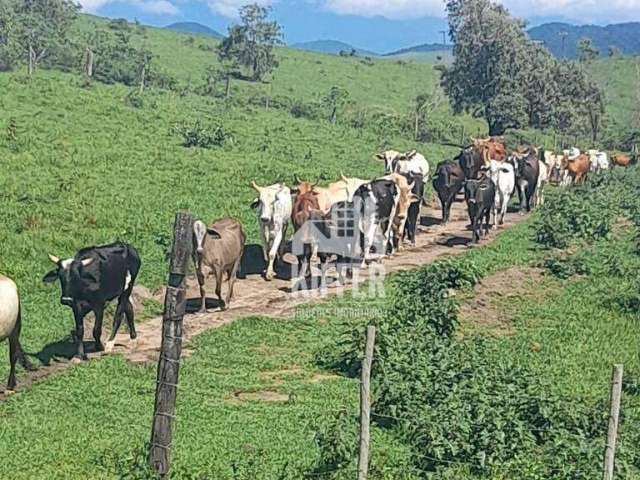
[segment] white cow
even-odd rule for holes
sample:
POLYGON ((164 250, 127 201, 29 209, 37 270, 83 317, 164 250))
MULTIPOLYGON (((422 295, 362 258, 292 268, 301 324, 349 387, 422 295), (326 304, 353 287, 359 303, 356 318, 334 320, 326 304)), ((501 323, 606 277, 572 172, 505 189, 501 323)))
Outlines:
POLYGON ((422 175, 425 179, 428 176, 430 168, 429 164, 424 156, 415 150, 412 150, 403 154, 394 150, 389 150, 376 155, 376 158, 385 162, 385 174, 395 173, 406 174, 412 173, 422 175))
POLYGON ((495 199, 493 209, 493 225, 495 226, 496 222, 501 226, 504 222, 504 218, 507 211, 508 205, 512 195, 515 190, 515 173, 513 165, 508 162, 500 162, 492 159, 489 164, 485 169, 488 169, 490 178, 494 183, 496 188, 495 199), (498 214, 500 215, 499 221, 498 214))
POLYGON ((536 207, 544 205, 544 189, 547 183, 549 182, 550 170, 547 164, 543 161, 539 161, 539 173, 537 185, 535 194, 534 203, 536 207))
POLYGON ((599 172, 603 170, 607 170, 610 168, 610 164, 608 156, 606 152, 595 150, 588 150, 588 154, 590 159, 591 166, 590 168, 591 172, 599 172))
POLYGON ((282 249, 286 235, 286 231, 292 214, 292 202, 291 191, 286 185, 278 183, 267 187, 259 187, 254 181, 251 186, 258 192, 259 196, 252 204, 252 207, 257 209, 261 237, 263 245, 263 252, 265 260, 268 264, 265 276, 266 281, 271 281, 274 276, 274 265, 277 255, 282 253, 282 249))
POLYGON ((18 361, 23 367, 30 370, 33 368, 26 358, 22 350, 19 339, 21 327, 21 314, 20 301, 17 287, 15 283, 7 277, 0 275, 0 342, 8 338, 9 343, 9 349, 10 369, 7 387, 7 391, 13 391, 16 385, 15 368, 18 361))

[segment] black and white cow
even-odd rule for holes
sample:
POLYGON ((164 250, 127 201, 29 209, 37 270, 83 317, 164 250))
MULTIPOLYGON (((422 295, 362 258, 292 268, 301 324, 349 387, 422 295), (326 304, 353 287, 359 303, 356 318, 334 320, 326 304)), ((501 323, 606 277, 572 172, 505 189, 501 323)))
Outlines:
POLYGON ((451 207, 457 194, 463 186, 465 178, 465 173, 460 164, 460 156, 456 159, 442 162, 437 166, 436 173, 433 179, 433 186, 439 198, 442 209, 442 223, 445 224, 449 221, 451 207))
POLYGON ((362 268, 366 266, 367 260, 372 260, 371 249, 376 241, 377 236, 380 240, 376 245, 376 257, 381 257, 387 254, 390 239, 392 223, 399 199, 399 192, 395 183, 388 179, 378 179, 361 186, 354 195, 354 203, 360 207, 360 230, 363 234, 363 255, 362 268))
POLYGON ((480 239, 482 232, 482 225, 484 220, 484 236, 488 234, 490 227, 490 218, 495 199, 495 185, 491 179, 484 175, 477 179, 470 179, 465 181, 465 199, 467 203, 468 212, 473 232, 472 242, 477 243, 480 239))
POLYGON ((108 351, 114 347, 114 339, 122 320, 123 314, 126 318, 131 340, 136 338, 133 307, 130 301, 132 290, 141 266, 141 260, 136 250, 129 244, 118 242, 108 245, 81 249, 73 258, 62 260, 50 254, 49 259, 56 265, 55 269, 47 273, 43 279, 44 283, 52 283, 59 279, 61 287, 61 304, 72 308, 75 321, 75 338, 77 346, 76 356, 81 359, 87 359, 84 349, 83 339, 84 335, 84 318, 92 310, 95 315, 95 323, 93 333, 97 351, 104 350, 101 339, 103 316, 106 303, 117 298, 118 302, 114 317, 112 331, 107 344, 108 351))
POLYGON ((520 214, 523 215, 526 207, 526 212, 530 212, 534 202, 534 197, 538 184, 540 173, 540 162, 535 152, 530 152, 523 154, 514 154, 509 157, 509 162, 514 166, 516 182, 516 189, 518 193, 520 214))
POLYGON ((424 176, 419 174, 409 173, 404 175, 409 185, 413 185, 412 192, 420 201, 410 203, 404 230, 404 235, 413 246, 416 242, 416 232, 418 223, 420 220, 420 208, 421 204, 424 199, 424 176))

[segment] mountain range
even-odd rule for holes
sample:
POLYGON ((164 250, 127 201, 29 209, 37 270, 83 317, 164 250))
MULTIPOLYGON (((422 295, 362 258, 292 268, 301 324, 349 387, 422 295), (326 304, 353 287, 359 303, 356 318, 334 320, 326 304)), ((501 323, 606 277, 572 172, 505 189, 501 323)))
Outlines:
POLYGON ((163 28, 183 33, 203 35, 208 36, 219 39, 223 38, 223 35, 209 27, 196 22, 177 22, 166 26, 163 28))
POLYGON ((586 25, 578 26, 565 23, 554 22, 543 24, 532 28, 528 31, 530 38, 544 42, 545 46, 558 58, 577 58, 577 45, 581 38, 591 38, 601 55, 607 55, 610 46, 617 47, 623 54, 635 54, 640 53, 640 22, 632 22, 615 24, 604 26, 586 25))
MULTIPOLYGON (((527 31, 531 39, 541 41, 557 58, 577 58, 577 45, 581 38, 591 38, 601 55, 607 55, 610 47, 614 47, 624 54, 640 54, 640 22, 629 22, 604 26, 588 25, 577 26, 566 23, 553 22, 535 26, 527 31)), ((339 40, 327 39, 290 44, 292 48, 337 55, 341 52, 350 52, 354 49, 357 56, 376 56, 410 58, 426 60, 433 60, 451 50, 452 46, 439 43, 426 43, 399 49, 386 53, 378 53, 365 49, 356 47, 349 43, 339 40)), ((192 34, 206 35, 215 38, 223 38, 222 34, 211 28, 196 22, 179 22, 163 27, 175 31, 192 34)))

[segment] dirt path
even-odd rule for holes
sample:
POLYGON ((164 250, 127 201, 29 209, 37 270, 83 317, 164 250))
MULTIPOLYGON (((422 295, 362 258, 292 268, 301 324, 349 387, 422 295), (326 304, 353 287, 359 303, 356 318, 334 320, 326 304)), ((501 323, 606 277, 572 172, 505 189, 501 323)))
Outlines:
MULTIPOLYGON (((323 300, 317 291, 298 292, 290 293, 290 281, 277 279, 267 283, 258 273, 236 281, 235 296, 228 310, 223 312, 214 310, 209 313, 188 314, 185 318, 183 336, 185 342, 204 331, 228 324, 237 319, 252 316, 262 316, 281 317, 294 315, 297 306, 323 300)), ((452 209, 450 223, 445 226, 439 225, 440 212, 439 208, 427 207, 422 211, 422 225, 419 229, 416 246, 407 248, 401 253, 382 261, 387 273, 411 269, 424 265, 444 256, 460 254, 467 250, 471 233, 466 227, 468 220, 464 203, 456 202, 452 209)), ((129 361, 137 364, 156 362, 161 340, 162 317, 156 317, 137 326, 138 338, 136 342, 131 342, 126 332, 117 335, 113 353, 123 354, 129 361)), ((51 366, 40 367, 37 372, 28 372, 20 376, 18 389, 22 390, 50 375, 61 371, 71 366, 73 361, 52 362, 51 366)), ((482 241, 481 245, 491 242, 499 232, 526 218, 510 212, 506 217, 504 227, 492 232, 488 239, 482 241)), ((199 295, 196 279, 189 277, 188 282, 188 299, 196 299, 199 295)), ((332 296, 338 294, 338 289, 329 287, 327 295, 332 296)), ((360 275, 361 281, 366 281, 368 276, 366 271, 360 275)), ((209 284, 206 289, 209 295, 213 296, 213 288, 209 284)), ((93 353, 88 356, 94 358, 104 355, 104 353, 93 353)), ((0 391, 0 401, 5 398, 5 393, 0 391)), ((344 288, 351 289, 353 285, 349 284, 344 288)), ((85 332, 90 332, 91 328, 86 328, 85 332)), ((185 350, 186 356, 191 352, 185 350)))

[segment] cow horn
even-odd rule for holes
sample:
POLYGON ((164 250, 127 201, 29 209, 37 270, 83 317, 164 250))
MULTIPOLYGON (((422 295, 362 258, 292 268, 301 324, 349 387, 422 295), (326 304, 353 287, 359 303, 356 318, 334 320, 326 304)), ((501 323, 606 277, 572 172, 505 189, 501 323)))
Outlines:
POLYGON ((347 177, 345 176, 343 172, 341 172, 341 179, 346 182, 348 181, 347 177))
POLYGON ((299 184, 302 183, 300 179, 297 174, 294 174, 294 179, 295 183, 299 184))
POLYGON ((59 258, 53 255, 49 254, 48 257, 51 262, 55 264, 58 264, 60 260, 59 258))
POLYGON ((253 187, 256 191, 260 192, 261 191, 261 187, 258 186, 255 181, 252 181, 251 183, 252 189, 253 187))
POLYGON ((312 186, 312 188, 314 188, 320 184, 321 179, 319 177, 318 179, 312 186))
POLYGON ((89 258, 82 260, 81 263, 83 267, 86 267, 90 265, 94 262, 94 258, 89 258))

